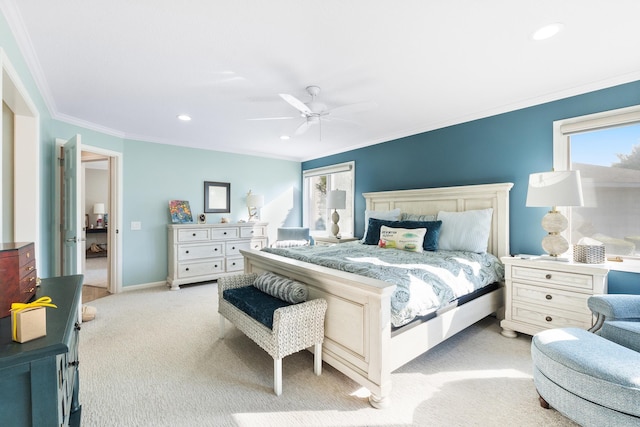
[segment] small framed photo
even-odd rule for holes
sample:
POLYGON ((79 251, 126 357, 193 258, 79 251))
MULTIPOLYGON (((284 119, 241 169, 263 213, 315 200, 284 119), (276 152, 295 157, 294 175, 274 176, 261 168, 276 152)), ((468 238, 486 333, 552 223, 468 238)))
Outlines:
POLYGON ((205 213, 201 213, 198 217, 198 224, 205 224, 207 222, 207 218, 205 213))
POLYGON ((230 183, 212 182, 204 182, 204 213, 230 213, 230 183))

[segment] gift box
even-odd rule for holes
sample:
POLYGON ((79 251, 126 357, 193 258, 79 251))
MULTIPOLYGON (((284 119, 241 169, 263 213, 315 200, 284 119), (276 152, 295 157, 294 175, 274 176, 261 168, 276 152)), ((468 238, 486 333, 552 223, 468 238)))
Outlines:
POLYGON ((41 337, 46 336, 46 311, 45 307, 34 307, 12 312, 12 320, 13 340, 17 342, 22 343, 41 337))
POLYGON ((45 307, 57 308, 57 306, 51 303, 51 298, 47 297, 42 297, 31 303, 13 303, 11 306, 12 330, 12 335, 13 341, 23 343, 38 338, 46 336, 46 312, 45 307))

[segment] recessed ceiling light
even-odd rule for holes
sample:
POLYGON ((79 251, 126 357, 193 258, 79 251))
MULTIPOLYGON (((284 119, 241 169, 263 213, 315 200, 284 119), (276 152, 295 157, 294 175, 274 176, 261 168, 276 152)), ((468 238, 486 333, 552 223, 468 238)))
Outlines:
POLYGON ((190 121, 191 119, 191 117, 189 115, 185 114, 181 114, 177 116, 178 119, 182 121, 190 121))
POLYGON ((284 135, 280 136, 280 139, 283 140, 289 140, 290 138, 291 137, 287 135, 284 135))
POLYGON ((563 28, 563 24, 559 23, 554 23, 542 27, 535 31, 532 35, 532 39, 538 41, 548 39, 554 36, 560 32, 563 28))

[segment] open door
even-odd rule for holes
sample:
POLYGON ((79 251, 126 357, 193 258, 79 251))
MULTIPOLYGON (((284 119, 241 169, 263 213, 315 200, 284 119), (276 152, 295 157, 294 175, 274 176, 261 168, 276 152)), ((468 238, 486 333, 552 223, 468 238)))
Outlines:
POLYGON ((79 134, 65 142, 62 148, 62 164, 63 168, 62 187, 62 228, 62 252, 63 256, 62 263, 62 275, 72 275, 81 273, 83 252, 81 243, 83 239, 83 220, 81 214, 81 207, 78 201, 81 191, 82 182, 80 178, 81 168, 81 138, 79 134))

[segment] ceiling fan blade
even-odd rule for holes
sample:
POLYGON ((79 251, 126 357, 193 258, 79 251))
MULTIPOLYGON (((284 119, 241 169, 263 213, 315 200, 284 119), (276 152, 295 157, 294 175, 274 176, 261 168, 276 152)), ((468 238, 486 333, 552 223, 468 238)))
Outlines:
POLYGON ((309 121, 310 120, 306 120, 295 130, 294 135, 298 136, 303 134, 312 126, 313 122, 309 121))
POLYGON ((358 103, 350 104, 334 108, 329 112, 333 115, 337 114, 339 115, 356 113, 371 110, 378 107, 377 103, 373 102, 362 102, 358 103))
POLYGON ((313 113, 309 107, 301 101, 295 97, 291 95, 287 94, 279 94, 283 99, 295 108, 300 111, 305 115, 309 115, 313 113))
POLYGON ((273 117, 253 118, 249 118, 245 120, 252 121, 258 121, 277 120, 282 120, 298 118, 299 117, 282 116, 284 117, 273 117))

